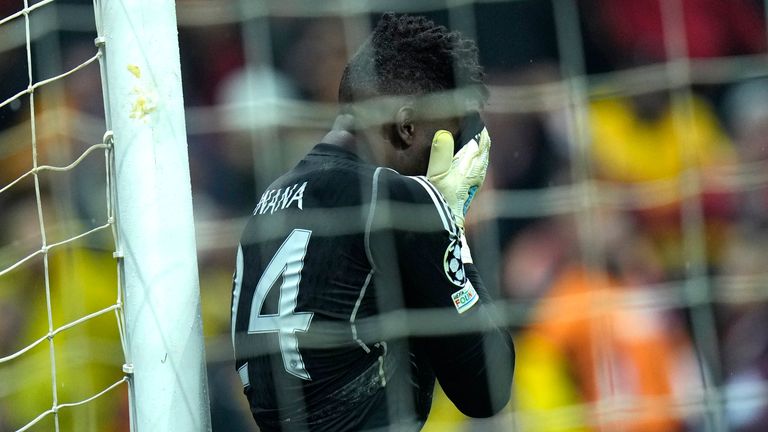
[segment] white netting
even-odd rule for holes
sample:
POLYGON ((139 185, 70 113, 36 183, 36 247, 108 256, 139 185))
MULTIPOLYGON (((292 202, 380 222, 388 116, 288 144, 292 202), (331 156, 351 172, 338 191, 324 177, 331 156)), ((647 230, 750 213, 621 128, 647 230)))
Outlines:
MULTIPOLYGON (((642 58, 605 68, 605 57, 618 57, 626 46, 602 46, 590 30, 610 1, 542 0, 430 0, 214 2, 189 0, 178 2, 182 62, 201 263, 201 284, 208 345, 214 427, 232 430, 253 428, 232 367, 229 332, 229 291, 235 248, 246 217, 268 181, 290 167, 321 137, 337 110, 332 96, 338 83, 338 67, 355 51, 382 11, 425 13, 480 40, 480 52, 496 60, 489 76, 492 101, 487 110, 494 138, 494 178, 477 199, 470 214, 473 251, 488 284, 494 288, 518 342, 517 399, 505 416, 493 421, 468 424, 438 397, 428 429, 449 430, 489 428, 531 430, 668 430, 747 430, 765 423, 768 403, 764 326, 768 300, 765 241, 765 192, 768 188, 768 158, 749 149, 767 135, 763 81, 768 75, 768 59, 765 48, 766 2, 641 1, 651 17, 657 8, 665 58, 642 58), (620 136, 601 137, 601 124, 619 127, 616 113, 632 112, 624 102, 645 102, 661 93, 667 110, 651 109, 651 114, 665 118, 665 136, 675 150, 652 159, 636 147, 624 149, 630 158, 600 146, 599 141, 621 143, 620 136), (762 48, 691 55, 690 25, 703 35, 741 33, 726 5, 747 4, 753 18, 762 23, 762 48), (708 27, 686 15, 707 3, 722 8, 722 20, 708 27), (711 152, 709 161, 699 157, 712 149, 694 133, 715 124, 707 133, 728 144, 726 152, 711 152), (678 164, 661 175, 635 174, 632 159, 661 170, 673 158, 678 164), (551 316, 571 309, 583 312, 578 325, 561 324, 551 316), (549 53, 521 60, 529 46, 550 43, 549 53), (587 279, 594 290, 582 290, 573 270, 590 270, 587 279), (531 169, 538 147, 551 149, 531 169), (512 176, 517 169, 529 178, 544 177, 526 183, 512 176), (667 373, 664 379, 642 375, 651 371, 667 373)), ((62 19, 40 24, 47 31, 78 31, 90 5, 63 1, 57 9, 62 19)), ((45 237, 38 177, 48 170, 36 162, 2 186, 0 197, 32 178, 41 236, 45 237)), ((46 240, 8 263, 23 268, 46 256, 46 240)), ((23 37, 0 38, 0 49, 12 49, 16 40, 28 49, 42 35, 33 29, 23 37)), ((86 148, 57 166, 65 166, 110 148, 104 143, 86 148)), ((46 87, 30 78, 29 89, 16 88, 1 97, 34 99, 31 91, 46 87)), ((451 331, 435 316, 427 328, 395 330, 409 334, 451 331)), ((67 245, 82 233, 110 229, 109 220, 63 239, 67 245)), ((74 109, 79 124, 94 123, 94 117, 82 106, 74 109)), ((2 21, 3 25, 29 19, 23 11, 2 21)), ((53 7, 45 0, 26 9, 53 7)), ((626 38, 648 30, 630 28, 626 38)), ((623 129, 648 135, 650 128, 623 129)), ((47 331, 32 339, 44 345, 47 331)), ((35 116, 48 122, 48 111, 35 116)))
MULTIPOLYGON (((74 408, 93 403, 128 381, 121 369, 124 359, 121 295, 116 263, 111 256, 115 243, 112 138, 101 123, 102 142, 90 145, 80 142, 86 136, 93 136, 93 125, 79 118, 77 112, 69 112, 64 101, 68 92, 67 86, 89 69, 88 79, 99 75, 97 62, 102 56, 101 48, 91 45, 89 54, 73 56, 63 72, 46 76, 52 68, 44 57, 62 55, 59 49, 40 52, 42 48, 51 48, 51 30, 58 22, 54 1, 48 0, 31 4, 25 0, 22 8, 0 19, 0 29, 11 35, 23 27, 24 63, 13 63, 12 67, 26 70, 27 88, 16 87, 10 71, 5 69, 10 79, 3 80, 1 108, 4 116, 17 116, 19 120, 3 130, 3 183, 0 187, 0 205, 5 242, 0 250, 0 296, 4 317, 2 328, 3 341, 0 359, 0 430, 26 430, 51 425, 54 430, 96 430, 110 424, 90 407, 74 413, 74 408), (72 200, 91 192, 101 185, 100 212, 78 212, 72 200), (73 172, 99 167, 98 155, 103 155, 102 171, 84 174, 90 183, 86 191, 77 191, 73 172), (39 243, 32 252, 25 253, 34 244, 28 236, 30 226, 36 226, 39 243), (25 127, 30 131, 26 143, 19 140, 25 127), (111 268, 94 270, 91 266, 102 265, 111 261, 111 268), (35 213, 23 214, 30 202, 35 213), (35 304, 44 303, 42 315, 35 304), (96 328, 111 325, 111 331, 96 328), (65 122, 66 130, 55 130, 65 122), (26 306, 19 314, 12 310, 26 306), (43 390, 45 381, 49 381, 47 392, 43 390), (27 116, 19 112, 28 107, 27 116), (42 289, 36 284, 42 279, 42 289)), ((12 45, 5 45, 1 54, 11 61, 19 58, 12 45)), ((112 396, 109 405, 120 405, 119 398, 112 396)), ((101 90, 98 82, 91 82, 97 93, 101 90)))
MULTIPOLYGON (((722 93, 768 76, 767 51, 688 56, 685 13, 706 7, 696 2, 657 2, 665 58, 644 59, 609 70, 587 64, 595 45, 585 47, 584 22, 596 17, 589 11, 611 2, 542 1, 379 1, 228 3, 224 5, 189 1, 179 11, 183 47, 201 46, 193 35, 204 30, 242 46, 243 67, 222 76, 217 99, 188 107, 191 145, 222 144, 242 158, 250 150, 257 191, 287 168, 322 135, 338 109, 332 96, 337 82, 328 78, 315 88, 306 75, 324 75, 324 64, 348 58, 369 32, 379 12, 391 11, 428 14, 472 37, 488 34, 483 27, 502 30, 526 20, 506 21, 510 15, 482 13, 484 6, 535 11, 538 4, 551 15, 530 17, 551 33, 558 59, 525 75, 526 60, 505 67, 497 63, 490 75, 492 100, 487 109, 494 139, 494 156, 505 161, 494 166, 495 187, 485 189, 471 211, 473 251, 487 280, 507 299, 497 302, 518 338, 517 401, 499 421, 467 423, 439 401, 428 428, 439 430, 518 427, 524 430, 677 430, 683 427, 705 430, 737 430, 764 417, 767 403, 766 376, 752 375, 766 359, 757 355, 740 357, 733 350, 740 345, 764 347, 764 338, 734 338, 730 313, 743 325, 765 312, 735 313, 742 305, 766 303, 765 270, 748 257, 757 250, 744 245, 746 235, 765 236, 759 217, 740 207, 724 217, 717 208, 717 196, 744 197, 758 195, 768 186, 766 157, 744 157, 739 130, 718 126, 718 140, 734 143, 719 161, 701 162, 701 140, 696 136, 710 110, 702 108, 701 99, 720 105, 714 123, 731 125, 722 93), (594 143, 606 104, 659 94, 668 97, 667 132, 677 150, 643 162, 652 165, 676 158, 680 165, 666 175, 630 180, 632 172, 607 172, 594 143), (558 142, 549 157, 564 162, 562 171, 534 187, 504 183, 505 169, 524 167, 515 157, 537 142, 525 120, 533 117, 558 142), (515 291, 550 258, 559 261, 536 280, 545 284, 536 291, 515 291), (580 290, 568 271, 574 267, 594 273, 585 277, 593 289, 580 290), (548 313, 561 313, 574 308, 578 325, 561 324, 548 313), (315 42, 285 40, 297 26, 315 42), (288 75, 299 88, 298 94, 284 86, 281 76, 288 75), (509 221, 528 221, 512 233, 503 225, 509 221), (670 207, 678 222, 671 223, 655 213, 667 214, 670 207), (641 375, 653 370, 671 375, 658 379, 641 375), (240 94, 229 88, 240 78, 240 94), (663 267, 662 276, 652 276, 655 266, 663 267), (739 379, 760 377, 747 386, 739 379)), ((213 261, 236 244, 245 220, 224 208, 227 199, 198 179, 197 200, 213 201, 198 226, 199 245, 213 261)), ((548 35, 512 31, 510 39, 480 42, 480 52, 514 50, 548 35)), ((425 316, 419 329, 395 328, 395 334, 441 334, 452 330, 439 316, 425 316)), ((209 340, 213 370, 230 367, 226 338, 209 340)), ((765 5, 750 3, 764 29, 756 45, 765 47, 765 5)), ((245 209, 259 200, 239 192, 245 209)), ((343 212, 316 216, 346 220, 343 212)), ((224 289, 211 283, 204 290, 224 289)))

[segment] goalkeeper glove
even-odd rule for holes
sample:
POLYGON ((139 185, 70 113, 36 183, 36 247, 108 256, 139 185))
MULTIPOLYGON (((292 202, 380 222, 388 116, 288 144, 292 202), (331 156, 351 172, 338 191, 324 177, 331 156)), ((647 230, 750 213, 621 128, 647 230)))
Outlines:
POLYGON ((427 173, 427 178, 442 194, 453 213, 454 219, 463 236, 464 230, 464 220, 470 204, 477 191, 483 185, 489 161, 489 153, 491 142, 488 132, 478 113, 474 113, 464 118, 458 143, 455 147, 453 135, 449 131, 439 130, 434 134, 427 173))

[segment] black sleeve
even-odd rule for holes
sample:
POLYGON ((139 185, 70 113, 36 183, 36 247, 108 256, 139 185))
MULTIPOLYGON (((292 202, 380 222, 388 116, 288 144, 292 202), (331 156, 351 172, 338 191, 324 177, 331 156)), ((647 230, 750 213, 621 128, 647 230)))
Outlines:
MULTIPOLYGON (((473 286, 479 298, 478 303, 465 313, 457 314, 454 305, 442 306, 441 318, 452 313, 453 322, 446 324, 459 333, 453 334, 413 338, 418 347, 418 352, 426 356, 439 382, 446 394, 461 412, 471 417, 486 417, 494 415, 506 405, 510 397, 515 356, 511 338, 505 330, 497 327, 493 321, 487 304, 491 301, 474 265, 465 264, 469 284, 473 286)), ((413 299, 407 303, 416 308, 428 304, 432 308, 443 299, 437 297, 441 283, 435 283, 436 276, 418 269, 418 260, 410 260, 415 269, 403 262, 407 278, 404 289, 413 291, 413 299)))
MULTIPOLYGON (((491 319, 492 315, 487 306, 483 304, 492 301, 486 289, 474 264, 464 264, 469 279, 480 297, 479 313, 488 326, 486 331, 473 334, 472 337, 482 337, 484 349, 481 355, 471 355, 462 365, 471 365, 479 368, 475 377, 470 379, 487 382, 489 387, 479 394, 471 395, 463 393, 462 389, 468 386, 462 379, 451 379, 451 377, 461 377, 461 369, 449 364, 447 368, 442 375, 448 378, 440 381, 447 394, 449 394, 448 386, 452 386, 452 400, 467 415, 475 417, 483 417, 491 415, 502 409, 510 398, 511 386, 515 362, 515 355, 513 342, 507 329, 496 327, 491 319)), ((440 352, 442 347, 438 346, 433 356, 443 356, 447 354, 440 352)))
MULTIPOLYGON (((444 326, 450 330, 447 334, 413 337, 412 342, 417 353, 426 357, 444 391, 460 411, 471 417, 488 417, 500 411, 507 403, 510 396, 514 363, 514 351, 510 335, 494 323, 486 304, 492 302, 473 264, 466 265, 461 262, 461 241, 449 210, 439 195, 425 179, 418 184, 408 182, 390 193, 397 203, 409 202, 421 206, 419 210, 398 212, 389 216, 396 222, 390 233, 397 257, 396 264, 402 288, 404 306, 411 310, 429 309, 429 314, 440 322, 420 323, 435 328, 444 326)), ((413 326, 421 325, 417 319, 408 323, 413 326)), ((408 180, 416 182, 421 179, 408 180)))

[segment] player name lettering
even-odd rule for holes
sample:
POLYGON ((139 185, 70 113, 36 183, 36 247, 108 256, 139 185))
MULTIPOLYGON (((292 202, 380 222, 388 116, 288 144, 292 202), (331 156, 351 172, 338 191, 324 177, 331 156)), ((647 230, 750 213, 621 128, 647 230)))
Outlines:
POLYGON ((303 195, 308 182, 304 182, 300 185, 296 184, 284 188, 272 189, 265 191, 261 197, 252 215, 268 213, 272 215, 276 211, 286 209, 295 203, 298 209, 303 210, 303 195))

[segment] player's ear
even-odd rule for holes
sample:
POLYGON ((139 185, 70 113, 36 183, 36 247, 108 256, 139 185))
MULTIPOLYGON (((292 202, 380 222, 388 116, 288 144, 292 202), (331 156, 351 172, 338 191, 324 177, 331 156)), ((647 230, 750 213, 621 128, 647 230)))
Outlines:
POLYGON ((414 144, 415 136, 415 127, 414 123, 415 119, 415 113, 414 108, 410 105, 405 105, 398 110, 395 116, 395 122, 393 126, 394 130, 393 131, 403 149, 409 148, 414 144))

